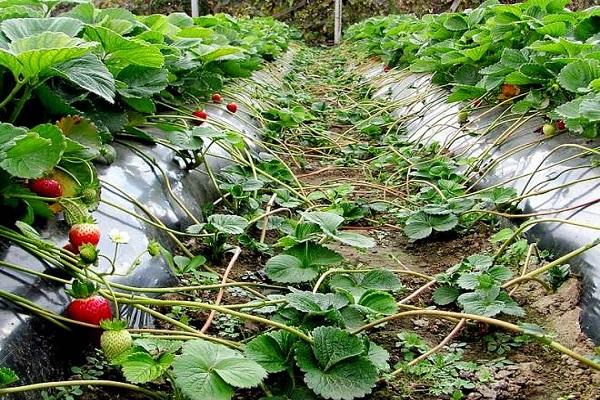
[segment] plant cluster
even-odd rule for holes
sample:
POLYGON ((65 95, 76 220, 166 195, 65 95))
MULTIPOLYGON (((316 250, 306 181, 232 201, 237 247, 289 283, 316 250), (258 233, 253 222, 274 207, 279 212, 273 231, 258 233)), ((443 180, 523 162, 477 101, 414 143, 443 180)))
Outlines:
POLYGON ((545 127, 544 133, 551 136, 564 128, 592 139, 598 135, 598 119, 595 113, 599 102, 600 72, 597 57, 596 35, 600 31, 595 8, 573 12, 564 8, 570 0, 532 0, 514 4, 502 4, 495 0, 490 0, 469 11, 425 16, 421 18, 394 15, 372 18, 354 26, 347 32, 347 37, 368 53, 381 56, 388 65, 406 68, 413 72, 433 74, 433 81, 440 85, 447 85, 453 89, 448 101, 461 101, 470 100, 475 108, 483 104, 510 101, 513 113, 525 113, 531 111, 544 113, 553 123, 545 127))

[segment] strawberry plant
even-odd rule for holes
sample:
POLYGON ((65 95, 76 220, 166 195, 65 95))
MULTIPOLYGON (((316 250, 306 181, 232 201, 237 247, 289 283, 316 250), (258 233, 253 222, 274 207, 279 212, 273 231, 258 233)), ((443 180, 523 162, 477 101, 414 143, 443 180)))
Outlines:
POLYGON ((476 99, 492 92, 497 94, 496 99, 507 100, 514 99, 514 112, 525 112, 536 109, 544 112, 554 120, 562 120, 566 128, 587 137, 597 137, 598 125, 592 111, 596 100, 597 84, 600 74, 595 61, 588 56, 596 50, 588 41, 596 32, 592 21, 595 17, 592 9, 572 13, 564 8, 568 0, 540 2, 529 1, 508 6, 493 2, 485 2, 477 8, 458 13, 446 13, 420 19, 410 16, 373 17, 350 28, 347 36, 365 53, 380 56, 387 65, 407 67, 412 71, 434 73, 434 83, 449 84, 454 88, 449 101, 460 101, 476 99))
POLYGON ((229 238, 233 236, 243 234, 248 225, 248 221, 244 218, 236 215, 214 214, 208 217, 206 223, 198 224, 188 227, 187 231, 190 233, 198 233, 204 230, 208 235, 205 242, 209 248, 209 258, 214 261, 219 260, 226 250, 226 245, 229 238))

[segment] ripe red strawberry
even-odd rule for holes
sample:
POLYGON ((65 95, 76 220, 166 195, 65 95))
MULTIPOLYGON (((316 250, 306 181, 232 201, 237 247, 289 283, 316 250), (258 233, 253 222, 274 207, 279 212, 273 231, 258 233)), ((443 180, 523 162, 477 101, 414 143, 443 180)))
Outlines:
POLYGON ((384 72, 386 72, 386 73, 390 71, 391 69, 392 68, 388 65, 387 64, 384 68, 384 72))
POLYGON ((63 190, 62 186, 56 179, 43 178, 33 180, 29 183, 29 187, 33 192, 42 197, 56 198, 63 196, 63 190))
POLYGON ((216 93, 212 95, 212 101, 215 103, 220 104, 222 101, 222 96, 220 94, 216 93))
POLYGON ((206 120, 208 118, 208 114, 203 110, 197 110, 193 112, 193 115, 198 118, 202 120, 206 120))
POLYGON ((515 85, 509 84, 503 84, 501 88, 501 92, 504 97, 509 98, 514 97, 520 94, 521 91, 519 87, 515 85))
POLYGON ((556 122, 556 126, 560 132, 566 129, 566 124, 564 120, 559 120, 556 122))
POLYGON ((71 319, 95 325, 99 325, 102 320, 112 319, 112 309, 109 301, 103 297, 96 294, 97 287, 91 282, 84 282, 75 280, 69 293, 74 298, 68 306, 66 312, 67 316, 71 319))
POLYGON ((228 108, 226 109, 232 113, 236 113, 238 107, 236 103, 232 102, 232 103, 227 104, 226 108, 228 108))
POLYGON ((97 224, 93 223, 86 223, 73 224, 69 232, 69 238, 72 245, 78 248, 84 244, 90 244, 96 246, 99 242, 101 233, 99 228, 97 224))

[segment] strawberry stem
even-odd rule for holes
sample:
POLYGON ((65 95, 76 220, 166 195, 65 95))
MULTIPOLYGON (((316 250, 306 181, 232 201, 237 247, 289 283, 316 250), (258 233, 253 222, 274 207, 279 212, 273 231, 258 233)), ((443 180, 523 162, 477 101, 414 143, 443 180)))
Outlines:
POLYGON ((72 380, 68 381, 63 381, 47 382, 20 386, 0 389, 0 395, 43 390, 53 388, 75 386, 98 386, 113 387, 142 393, 153 399, 165 399, 164 395, 146 389, 136 385, 107 380, 72 380))

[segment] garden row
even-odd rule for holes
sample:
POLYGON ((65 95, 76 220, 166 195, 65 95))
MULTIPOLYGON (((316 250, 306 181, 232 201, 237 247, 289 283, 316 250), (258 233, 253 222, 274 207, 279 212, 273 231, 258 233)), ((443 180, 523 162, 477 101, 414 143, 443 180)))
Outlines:
MULTIPOLYGON (((83 2, 62 16, 49 18, 48 3, 16 4, 6 1, 9 18, 3 21, 6 98, 3 111, 12 124, 3 124, 6 150, 2 153, 7 185, 2 198, 22 214, 0 227, 0 235, 49 265, 43 273, 28 265, 0 262, 4 269, 68 287, 72 300, 64 316, 16 294, 0 291, 0 295, 15 306, 65 330, 68 338, 80 329, 100 337, 101 352, 74 366, 71 378, 45 383, 30 375, 20 381, 11 369, 1 369, 2 396, 42 390, 48 398, 114 398, 126 391, 128 398, 215 399, 350 399, 362 397, 463 398, 498 389, 509 367, 521 368, 513 352, 560 371, 557 378, 546 378, 547 394, 597 396, 598 358, 588 341, 573 346, 547 329, 535 310, 537 300, 545 300, 569 278, 568 261, 598 244, 594 241, 556 258, 524 239, 522 229, 499 229, 498 217, 513 217, 520 196, 507 184, 478 190, 473 179, 486 153, 476 158, 447 153, 449 146, 412 140, 408 130, 414 99, 372 97, 379 80, 364 81, 373 50, 395 42, 400 55, 440 47, 435 27, 448 34, 447 45, 472 28, 483 30, 503 8, 526 18, 534 9, 558 11, 558 3, 538 1, 512 6, 483 5, 462 31, 445 28, 447 15, 433 17, 429 27, 393 38, 369 21, 353 29, 351 36, 368 49, 352 46, 320 51, 295 44, 281 60, 292 63, 283 80, 277 79, 277 62, 248 78, 261 63, 284 53, 291 34, 286 26, 266 19, 234 20, 224 15, 191 19, 183 15, 136 17, 120 9, 98 10, 83 2), (98 202, 107 206, 109 192, 134 208, 112 207, 162 234, 139 246, 121 228, 101 237, 91 216, 98 202), (131 152, 150 169, 120 169, 129 177, 117 183, 103 180, 101 194, 92 160, 111 161, 114 149, 131 152), (142 258, 152 265, 166 264, 177 278, 177 285, 123 283, 116 275, 136 271, 142 258), (61 217, 71 227, 69 248, 63 249, 44 239, 30 224, 61 217), (199 173, 217 197, 213 199, 190 196, 189 177, 199 173), (123 307, 153 318, 154 324, 139 324, 123 319, 123 307), (168 198, 173 210, 152 205, 155 184, 168 198), (431 47, 419 42, 409 51, 401 44, 431 33, 431 47), (581 366, 578 383, 564 377, 579 367, 553 354, 568 356, 581 366), (184 171, 173 175, 167 160, 176 160, 184 171), (38 158, 59 149, 52 161, 38 158), (45 123, 51 118, 62 118, 56 126, 45 123), (49 187, 63 192, 39 193, 49 187)), ((495 103, 502 86, 479 89, 472 80, 455 91, 495 103)), ((474 102, 459 119, 466 126, 484 104, 474 102)), ((378 79, 393 81, 404 73, 388 68, 378 79)), ((526 93, 506 94, 495 108, 506 105, 526 93)), ((531 395, 514 389, 503 397, 531 395)), ((413 29, 413 17, 398 17, 413 29)), ((457 72, 455 61, 444 76, 457 72)), ((469 17, 457 14, 452 18, 469 21, 469 17)))
MULTIPOLYGON (((449 101, 457 102, 469 100, 472 107, 502 101, 509 102, 514 113, 538 112, 546 115, 549 122, 544 128, 544 133, 550 136, 565 129, 591 139, 598 135, 598 115, 600 80, 600 62, 596 37, 600 32, 599 11, 595 9, 573 12, 564 8, 570 0, 532 0, 515 4, 502 4, 494 0, 490 0, 467 12, 424 16, 421 20, 412 16, 388 16, 369 19, 351 28, 347 35, 349 40, 356 42, 363 51, 381 57, 391 67, 407 67, 413 72, 433 74, 433 82, 452 90, 449 101)), ((470 108, 466 107, 458 116, 461 122, 467 122, 470 108)))

